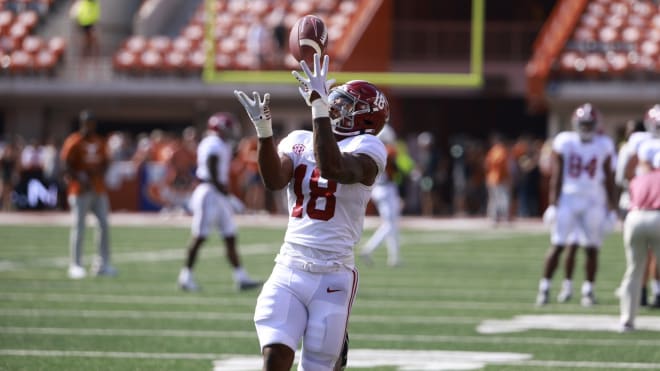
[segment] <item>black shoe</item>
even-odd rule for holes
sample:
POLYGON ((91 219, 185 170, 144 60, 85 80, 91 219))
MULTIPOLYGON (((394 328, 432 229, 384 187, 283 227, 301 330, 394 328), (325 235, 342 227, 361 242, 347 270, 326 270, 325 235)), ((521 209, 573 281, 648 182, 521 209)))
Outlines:
POLYGON ((238 282, 237 287, 239 291, 245 291, 255 289, 261 287, 263 283, 259 281, 245 280, 247 281, 244 281, 238 282))
POLYGON ((660 294, 656 294, 654 298, 654 300, 651 304, 650 307, 656 309, 660 309, 660 294))
POLYGON ((647 306, 648 304, 647 291, 647 287, 645 286, 644 285, 641 289, 640 306, 647 306))

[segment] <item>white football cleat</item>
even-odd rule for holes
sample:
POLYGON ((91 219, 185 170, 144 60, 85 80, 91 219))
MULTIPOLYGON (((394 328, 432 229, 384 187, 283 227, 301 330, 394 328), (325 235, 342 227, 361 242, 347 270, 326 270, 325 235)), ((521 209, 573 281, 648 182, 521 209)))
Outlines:
POLYGON ((589 293, 584 295, 583 294, 581 301, 581 305, 584 307, 590 307, 597 303, 596 302, 595 298, 592 292, 589 293))
POLYGON ((569 301, 572 297, 572 293, 570 290, 562 288, 562 289, 558 295, 557 300, 561 303, 565 303, 569 301))
POLYGON ((68 277, 71 279, 76 279, 76 280, 85 278, 87 274, 84 268, 79 265, 78 265, 73 264, 69 266, 68 271, 68 277))
POLYGON ((199 287, 194 280, 193 275, 190 269, 186 268, 182 268, 178 277, 178 282, 179 288, 185 291, 198 291, 199 287))
POLYGON ((536 300, 536 306, 541 306, 545 305, 549 303, 549 291, 545 290, 542 290, 538 292, 536 300))

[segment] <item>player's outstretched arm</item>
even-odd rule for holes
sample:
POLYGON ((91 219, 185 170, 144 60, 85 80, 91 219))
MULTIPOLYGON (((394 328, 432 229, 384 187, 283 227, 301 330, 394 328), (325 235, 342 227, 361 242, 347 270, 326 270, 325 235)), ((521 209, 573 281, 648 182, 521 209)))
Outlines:
POLYGON ((269 104, 270 104, 270 93, 265 93, 262 100, 258 92, 253 92, 253 98, 248 97, 244 92, 235 90, 234 94, 245 109, 256 130, 258 138, 258 145, 257 149, 259 170, 265 187, 271 190, 278 190, 283 188, 287 185, 293 174, 292 163, 290 159, 286 156, 279 157, 276 145, 273 138, 272 125, 272 121, 269 104))
POLYGON ((321 172, 321 176, 327 179, 336 181, 343 184, 362 183, 369 185, 373 184, 378 171, 376 162, 368 156, 362 154, 342 153, 337 144, 335 135, 332 130, 330 118, 330 103, 328 99, 329 89, 335 80, 327 80, 327 71, 329 63, 329 57, 325 55, 321 66, 320 55, 314 54, 314 70, 312 72, 304 60, 300 64, 305 76, 296 71, 292 71, 293 76, 299 81, 299 91, 307 103, 311 106, 313 122, 314 142, 314 152, 317 164, 321 172))

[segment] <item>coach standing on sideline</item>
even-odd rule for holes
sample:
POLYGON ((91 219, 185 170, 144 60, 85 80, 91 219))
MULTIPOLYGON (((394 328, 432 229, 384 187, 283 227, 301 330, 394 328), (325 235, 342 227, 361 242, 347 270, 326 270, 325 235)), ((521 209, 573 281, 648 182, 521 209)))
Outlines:
POLYGON ((98 247, 98 255, 92 266, 92 274, 97 275, 115 276, 117 272, 110 264, 109 228, 108 217, 110 206, 105 181, 105 174, 110 162, 105 139, 96 133, 96 120, 92 112, 84 109, 79 115, 79 131, 70 134, 64 141, 60 155, 64 168, 67 185, 68 202, 73 216, 73 223, 70 234, 70 265, 68 271, 69 279, 80 279, 86 277, 86 272, 82 265, 82 246, 84 239, 86 214, 91 210, 97 219, 98 223, 98 234, 96 240, 98 247))
POLYGON ((630 198, 630 209, 624 222, 623 238, 627 263, 627 268, 621 284, 620 312, 621 316, 621 331, 626 332, 634 330, 634 321, 639 307, 641 284, 647 257, 647 249, 652 248, 657 260, 660 255, 660 153, 656 153, 652 160, 653 170, 645 174, 639 175, 632 179, 629 186, 630 198))

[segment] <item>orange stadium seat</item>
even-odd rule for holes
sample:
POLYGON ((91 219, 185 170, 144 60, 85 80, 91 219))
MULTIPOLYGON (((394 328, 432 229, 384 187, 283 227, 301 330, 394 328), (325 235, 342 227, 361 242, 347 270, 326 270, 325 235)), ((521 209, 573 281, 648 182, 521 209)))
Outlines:
POLYGON ((4 35, 8 35, 9 28, 10 28, 13 22, 14 16, 13 12, 7 10, 3 10, 1 11, 0 12, 0 36, 4 35))
POLYGON ((62 37, 57 36, 50 39, 47 44, 48 49, 52 52, 56 59, 58 60, 63 57, 64 51, 66 47, 66 40, 62 37))
POLYGON ((57 63, 57 59, 55 55, 51 50, 47 49, 40 49, 34 58, 34 68, 37 73, 42 73, 48 75, 52 75, 57 63))
MULTIPOLYGON (((149 58, 148 68, 170 74, 181 74, 199 73, 203 67, 205 56, 201 45, 205 35, 204 29, 205 9, 203 1, 182 28, 178 36, 172 38, 161 36, 148 39, 138 35, 130 36, 116 52, 113 65, 118 72, 125 72, 129 67, 127 63, 134 59, 130 54, 149 58), (146 48, 157 51, 159 58, 152 54, 141 55, 146 48)), ((214 1, 216 14, 213 20, 216 53, 214 66, 218 69, 250 69, 253 65, 254 56, 249 55, 246 50, 246 41, 251 20, 274 11, 275 2, 268 0, 255 0, 250 2, 221 0, 214 1)), ((293 0, 281 2, 286 6, 284 14, 285 27, 290 28, 301 15, 312 13, 323 15, 334 38, 340 39, 347 28, 348 19, 356 13, 363 0, 342 1, 338 0, 317 1, 293 0)), ((285 68, 297 68, 297 62, 287 53, 285 61, 285 68)), ((144 64, 144 58, 140 58, 144 64)))
POLYGON ((628 74, 658 74, 658 59, 660 52, 660 7, 649 0, 593 0, 586 7, 569 41, 565 46, 556 63, 557 72, 569 78, 576 77, 576 71, 580 72, 581 61, 579 52, 587 52, 583 60, 585 77, 592 78, 618 77, 628 74))

